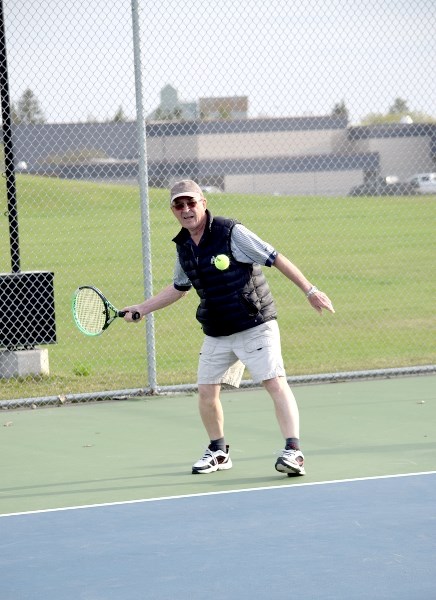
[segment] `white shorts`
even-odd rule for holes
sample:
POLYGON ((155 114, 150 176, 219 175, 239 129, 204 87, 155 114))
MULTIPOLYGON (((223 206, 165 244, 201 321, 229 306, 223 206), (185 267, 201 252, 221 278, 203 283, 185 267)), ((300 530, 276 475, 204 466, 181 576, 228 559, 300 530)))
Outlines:
POLYGON ((280 332, 276 320, 272 320, 253 328, 227 336, 213 337, 206 335, 200 353, 197 378, 198 384, 225 384, 235 387, 239 387, 245 367, 249 370, 252 380, 256 383, 276 377, 286 375, 281 352, 280 332))

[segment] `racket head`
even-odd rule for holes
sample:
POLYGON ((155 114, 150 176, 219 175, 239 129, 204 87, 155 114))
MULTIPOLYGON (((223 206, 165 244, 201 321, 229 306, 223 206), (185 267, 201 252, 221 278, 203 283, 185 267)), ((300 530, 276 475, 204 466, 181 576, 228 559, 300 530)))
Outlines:
POLYGON ((81 332, 88 336, 98 336, 106 329, 110 322, 110 307, 109 303, 101 291, 97 288, 93 286, 81 286, 73 293, 72 306, 72 311, 75 324, 81 332))

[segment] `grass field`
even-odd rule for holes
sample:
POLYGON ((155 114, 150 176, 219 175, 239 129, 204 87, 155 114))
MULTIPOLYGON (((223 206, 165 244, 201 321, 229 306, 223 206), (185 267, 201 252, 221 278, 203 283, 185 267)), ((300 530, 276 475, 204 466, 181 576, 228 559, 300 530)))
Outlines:
MULTIPOLYGON (((303 295, 274 269, 266 271, 278 306, 284 357, 289 375, 429 364, 436 361, 434 299, 436 291, 434 237, 436 197, 388 197, 380 198, 252 196, 222 194, 209 196, 209 206, 214 213, 237 218, 301 267, 310 280, 329 294, 336 308, 336 315, 325 314, 321 317, 309 307, 303 295)), ((49 347, 51 376, 47 378, 0 381, 1 398, 16 398, 102 390, 147 387, 145 327, 116 323, 101 338, 87 339, 74 328, 70 312, 70 301, 73 290, 80 284, 92 283, 101 288, 117 306, 143 299, 141 223, 138 187, 131 186, 41 178, 23 175, 18 178, 18 203, 22 270, 52 270, 55 274, 55 294, 58 343, 49 347)), ((197 355, 202 335, 195 318, 196 296, 192 291, 184 300, 155 315, 158 384, 162 386, 195 382, 197 355)), ((170 239, 177 233, 177 224, 169 212, 167 191, 150 189, 150 217, 152 253, 153 288, 156 292, 171 281, 175 248, 170 239)), ((0 272, 10 272, 9 234, 7 214, 2 209, 0 219, 0 272)))

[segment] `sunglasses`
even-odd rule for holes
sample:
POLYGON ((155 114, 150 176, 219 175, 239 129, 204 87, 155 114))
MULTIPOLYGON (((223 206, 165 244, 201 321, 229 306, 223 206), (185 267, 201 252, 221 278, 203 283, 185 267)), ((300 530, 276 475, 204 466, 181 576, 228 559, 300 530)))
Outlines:
POLYGON ((185 202, 173 202, 172 207, 176 210, 180 211, 184 209, 186 207, 185 206, 191 209, 196 207, 196 206, 199 202, 196 200, 192 199, 185 202))

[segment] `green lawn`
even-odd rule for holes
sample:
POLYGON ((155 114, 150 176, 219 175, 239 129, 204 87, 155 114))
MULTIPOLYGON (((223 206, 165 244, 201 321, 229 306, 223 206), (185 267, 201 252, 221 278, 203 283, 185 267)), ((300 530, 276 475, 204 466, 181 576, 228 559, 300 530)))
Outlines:
MULTIPOLYGON (((434 241, 435 197, 388 197, 380 198, 252 196, 222 194, 208 197, 212 212, 237 218, 301 267, 310 280, 329 294, 336 308, 336 314, 320 316, 310 308, 303 295, 274 269, 266 270, 278 306, 284 357, 289 375, 429 364, 435 362, 435 332, 434 299, 436 290, 434 241)), ((22 270, 53 270, 55 274, 55 294, 58 343, 49 347, 51 377, 0 383, 0 397, 15 398, 102 390, 147 387, 145 327, 115 323, 102 337, 88 339, 75 329, 70 312, 71 294, 78 285, 88 283, 98 285, 118 307, 143 299, 143 287, 139 193, 137 187, 19 176, 17 189, 22 270)), ((202 335, 195 318, 196 296, 192 291, 184 300, 155 315, 158 384, 162 386, 195 382, 197 355, 202 335)), ((168 196, 166 190, 150 190, 150 205, 153 287, 156 292, 171 281, 175 248, 170 239, 177 233, 177 225, 168 208, 168 196)), ((5 193, 2 189, 4 206, 0 218, 0 272, 10 272, 9 237, 5 193)))

